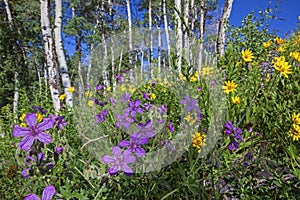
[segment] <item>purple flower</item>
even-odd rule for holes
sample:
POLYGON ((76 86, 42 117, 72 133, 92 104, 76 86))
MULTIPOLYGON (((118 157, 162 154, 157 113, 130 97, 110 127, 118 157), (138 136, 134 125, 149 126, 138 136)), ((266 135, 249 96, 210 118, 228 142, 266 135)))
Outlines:
POLYGON ((94 100, 95 104, 100 105, 98 106, 104 107, 104 102, 99 101, 99 99, 95 98, 94 100))
POLYGON ((57 116, 56 119, 57 125, 61 131, 67 124, 68 123, 64 120, 65 118, 65 116, 57 116))
POLYGON ((32 163, 33 162, 34 163, 37 161, 31 156, 27 156, 24 158, 24 162, 25 164, 30 166, 32 163))
POLYGON ((130 101, 131 95, 129 94, 124 93, 120 98, 120 101, 123 103, 130 101))
POLYGON ((151 100, 149 96, 146 92, 143 91, 142 94, 143 92, 143 96, 146 100, 150 101, 148 100, 151 100))
POLYGON ((94 122, 94 124, 98 124, 100 122, 104 122, 105 121, 105 117, 108 113, 108 111, 106 110, 102 110, 100 114, 98 114, 95 116, 96 122, 94 122))
POLYGON ((163 104, 162 106, 158 108, 159 113, 162 114, 166 113, 167 109, 167 107, 163 104))
POLYGON ((152 109, 152 104, 149 102, 147 102, 143 104, 142 107, 143 109, 148 111, 152 109))
POLYGON ((37 118, 35 113, 31 113, 26 115, 25 120, 28 126, 29 127, 21 127, 17 125, 14 127, 13 134, 14 137, 23 137, 19 145, 19 148, 27 151, 28 150, 30 149, 33 143, 36 138, 41 142, 47 144, 51 142, 52 140, 51 136, 42 131, 44 131, 53 128, 54 124, 52 120, 48 118, 43 120, 39 125, 37 122, 37 118))
POLYGON ((117 74, 116 77, 116 79, 119 81, 117 82, 122 82, 124 78, 123 78, 121 74, 117 74))
POLYGON ((116 104, 116 100, 114 98, 110 98, 110 101, 113 106, 117 105, 116 104))
POLYGON ((96 85, 96 90, 98 91, 103 89, 103 86, 102 85, 98 85, 97 87, 96 85))
POLYGON ((28 179, 26 178, 30 178, 30 172, 29 174, 30 168, 27 168, 25 169, 21 172, 22 177, 28 179))
POLYGON ((58 154, 62 152, 64 149, 65 148, 58 146, 60 147, 56 147, 55 150, 55 152, 58 154))
POLYGON ((238 141, 236 140, 240 140, 241 142, 245 142, 244 141, 241 135, 243 131, 240 128, 236 127, 236 129, 230 120, 228 120, 226 125, 225 123, 224 125, 225 129, 225 133, 229 135, 233 133, 234 138, 231 138, 231 142, 228 146, 229 151, 230 150, 237 149, 239 145, 238 141))
POLYGON ((131 136, 130 139, 130 141, 122 140, 120 143, 120 147, 127 147, 127 150, 131 152, 135 152, 135 154, 139 157, 143 156, 146 152, 141 146, 143 144, 144 144, 148 143, 149 139, 147 138, 136 138, 131 136))
POLYGON ((156 135, 154 131, 154 128, 152 126, 152 121, 150 120, 145 124, 139 123, 138 126, 139 129, 138 132, 132 134, 131 136, 137 138, 150 138, 155 136, 156 135))
POLYGON ((134 121, 134 119, 129 116, 128 117, 129 113, 125 111, 123 115, 118 114, 116 115, 117 121, 115 125, 117 129, 118 128, 122 126, 127 129, 129 128, 131 122, 132 124, 134 121))
POLYGON ((174 133, 174 128, 171 121, 169 121, 168 126, 171 132, 174 133))
POLYGON ((133 119, 136 115, 136 112, 141 113, 143 112, 143 109, 139 107, 141 105, 141 101, 139 100, 134 101, 136 102, 130 101, 129 106, 130 107, 125 110, 129 112, 130 112, 132 118, 133 116, 133 119))
POLYGON ((42 114, 43 115, 47 113, 47 110, 42 109, 40 106, 32 106, 32 107, 34 111, 34 113, 38 113, 38 112, 42 114))
POLYGON ((199 92, 203 90, 202 89, 199 85, 199 87, 197 87, 197 91, 199 92))
POLYGON ((91 88, 89 84, 86 86, 87 91, 88 90, 92 89, 91 88))
POLYGON ((132 175, 133 173, 132 169, 127 165, 130 163, 131 163, 135 162, 135 158, 129 150, 125 150, 122 154, 122 150, 117 146, 116 146, 112 148, 112 152, 114 156, 114 157, 106 155, 103 155, 102 158, 103 162, 107 165, 108 164, 112 164, 112 165, 108 170, 108 171, 110 175, 114 175, 118 173, 119 169, 120 169, 128 176, 132 175))
POLYGON ((40 152, 39 154, 38 152, 37 159, 37 160, 41 162, 42 161, 44 160, 45 156, 45 154, 40 152))
POLYGON ((229 120, 228 119, 227 124, 224 125, 225 129, 226 129, 225 132, 225 133, 229 135, 230 134, 235 131, 233 130, 235 129, 231 121, 229 120))
POLYGON ((198 100, 196 99, 191 99, 190 96, 186 95, 185 98, 185 100, 180 100, 180 103, 186 105, 186 110, 184 111, 189 112, 194 109, 196 111, 199 113, 200 111, 198 105, 198 100))
MULTIPOLYGON (((51 185, 50 185, 46 187, 45 188, 43 191, 42 196, 42 200, 51 200, 55 193, 55 187, 51 185)), ((37 195, 30 193, 32 194, 28 194, 25 199, 26 200, 40 200, 40 199, 37 195)))

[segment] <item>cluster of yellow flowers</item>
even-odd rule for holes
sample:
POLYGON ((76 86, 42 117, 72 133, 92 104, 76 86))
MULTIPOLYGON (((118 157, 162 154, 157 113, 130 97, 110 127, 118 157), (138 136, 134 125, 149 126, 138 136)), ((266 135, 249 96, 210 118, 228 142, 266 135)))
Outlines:
POLYGON ((293 58, 299 62, 300 62, 300 52, 290 52, 289 56, 293 58))
POLYGON ((292 116, 292 120, 293 124, 291 130, 289 132, 290 138, 291 136, 294 142, 296 140, 297 142, 300 138, 300 113, 296 114, 297 113, 293 113, 292 116))
POLYGON ((279 56, 281 57, 275 57, 273 61, 272 62, 274 65, 275 70, 279 71, 284 77, 288 78, 288 74, 291 74, 292 73, 291 66, 288 62, 287 63, 284 56, 279 56))
POLYGON ((191 77, 190 82, 196 82, 198 78, 199 74, 199 73, 197 70, 194 75, 191 77))
POLYGON ((196 119, 192 117, 191 116, 189 112, 188 112, 187 116, 184 118, 188 123, 189 121, 189 123, 191 127, 196 121, 196 119))
POLYGON ((201 76, 211 76, 213 72, 213 67, 203 67, 201 71, 201 76))
POLYGON ((197 148, 198 149, 198 153, 202 152, 201 151, 201 147, 204 146, 205 146, 206 136, 205 134, 201 134, 198 132, 197 132, 191 137, 193 138, 192 142, 192 146, 197 148))
MULTIPOLYGON (((72 87, 69 87, 67 90, 67 92, 72 93, 76 90, 75 89, 72 85, 72 87)), ((62 93, 59 97, 59 98, 62 102, 66 97, 66 94, 64 93, 63 95, 62 93)))

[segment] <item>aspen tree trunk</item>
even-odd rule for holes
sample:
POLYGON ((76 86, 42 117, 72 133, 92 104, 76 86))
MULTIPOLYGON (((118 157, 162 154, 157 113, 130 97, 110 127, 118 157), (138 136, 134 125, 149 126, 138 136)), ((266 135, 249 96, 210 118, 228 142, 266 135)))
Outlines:
POLYGON ((168 24, 167 16, 166 11, 166 0, 162 0, 163 12, 164 21, 165 33, 166 37, 167 53, 168 61, 169 65, 169 69, 171 69, 171 65, 170 58, 171 60, 170 56, 171 52, 170 41, 169 37, 168 24))
POLYGON ((161 30, 159 26, 157 27, 158 33, 158 74, 160 75, 162 70, 161 69, 161 47, 162 43, 161 34, 161 30))
POLYGON ((62 0, 55 0, 55 26, 54 31, 55 45, 56 53, 60 70, 62 83, 64 90, 65 95, 66 93, 66 103, 69 107, 73 107, 73 100, 72 96, 73 96, 71 92, 68 92, 68 88, 72 87, 71 86, 71 82, 68 71, 68 67, 67 65, 63 47, 62 38, 62 0))
MULTIPOLYGON (((115 43, 114 44, 115 38, 115 33, 114 31, 112 32, 112 36, 113 40, 112 38, 110 47, 111 59, 111 63, 112 67, 111 71, 112 73, 112 77, 113 91, 116 91, 116 85, 117 83, 116 74, 117 76, 116 71, 118 70, 116 70, 114 53, 115 43)), ((110 7, 109 8, 109 14, 111 18, 112 24, 113 29, 114 30, 115 21, 114 18, 112 10, 111 1, 112 0, 108 0, 108 3, 110 7)))
POLYGON ((206 0, 201 0, 200 5, 200 16, 199 33, 199 38, 200 42, 199 46, 198 61, 198 73, 199 71, 198 80, 199 80, 201 73, 202 69, 203 57, 203 46, 204 34, 205 26, 206 10, 205 3, 206 5, 206 0))
MULTIPOLYGON (((18 109, 19 91, 19 79, 18 66, 16 63, 14 71, 14 93, 13 104, 13 108, 14 122, 16 123, 18 119, 18 109)), ((11 11, 9 7, 8 1, 6 0, 4 0, 5 7, 8 21, 9 26, 11 30, 12 32, 13 30, 13 21, 11 11)))
POLYGON ((175 0, 175 9, 176 9, 175 13, 176 31, 176 47, 177 63, 177 69, 179 74, 181 74, 182 55, 182 25, 180 17, 181 13, 181 0, 175 0))
POLYGON ((154 71, 153 67, 155 66, 152 65, 153 59, 153 42, 152 25, 152 0, 149 0, 149 7, 148 11, 149 15, 149 24, 150 40, 150 49, 149 62, 150 74, 150 78, 154 77, 154 71))
POLYGON ((224 54, 225 44, 226 36, 225 34, 226 30, 226 26, 231 13, 232 8, 233 0, 225 0, 222 17, 219 23, 218 33, 217 42, 217 53, 221 56, 225 55, 224 54))
POLYGON ((129 61, 130 69, 129 76, 130 82, 132 82, 134 77, 133 71, 135 71, 131 68, 133 68, 132 63, 132 54, 131 56, 133 48, 132 41, 132 22, 131 15, 130 0, 126 0, 127 12, 128 29, 129 48, 129 61))
POLYGON ((54 48, 53 47, 53 39, 51 30, 50 26, 49 13, 49 9, 48 0, 40 0, 41 20, 41 24, 44 43, 44 49, 46 57, 48 73, 48 80, 51 96, 54 109, 57 114, 60 109, 59 88, 59 86, 60 88, 57 76, 58 78, 59 76, 57 67, 55 64, 55 60, 53 52, 54 48))

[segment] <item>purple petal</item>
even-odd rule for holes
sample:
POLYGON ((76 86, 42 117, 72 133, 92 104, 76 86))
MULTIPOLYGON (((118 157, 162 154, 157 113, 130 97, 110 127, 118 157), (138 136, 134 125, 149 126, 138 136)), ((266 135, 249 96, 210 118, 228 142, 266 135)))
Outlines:
POLYGON ((138 145, 147 144, 149 140, 149 138, 142 138, 138 140, 136 144, 138 145))
POLYGON ((27 165, 31 165, 31 162, 30 161, 34 162, 35 164, 36 160, 31 156, 26 156, 24 160, 24 163, 27 165))
POLYGON ((116 164, 112 165, 108 170, 108 171, 110 175, 114 175, 118 173, 119 166, 116 164))
POLYGON ((122 152, 123 151, 119 148, 121 147, 115 146, 112 148, 112 152, 113 154, 116 158, 121 156, 122 152))
POLYGON ((37 117, 35 113, 30 113, 26 115, 25 120, 26 122, 29 127, 35 127, 37 124, 37 117))
POLYGON ((50 184, 49 186, 45 187, 44 191, 43 189, 42 200, 51 200, 55 193, 55 187, 51 185, 50 184))
POLYGON ((30 193, 32 194, 28 194, 25 198, 24 200, 40 200, 40 199, 37 195, 30 193))
POLYGON ((133 175, 133 171, 132 170, 127 164, 123 163, 120 165, 121 169, 125 174, 130 176, 132 173, 133 175))
POLYGON ((24 179, 25 177, 26 179, 30 177, 30 176, 29 172, 30 168, 26 168, 26 169, 21 172, 21 173, 24 179))
POLYGON ((21 141, 19 145, 19 148, 24 150, 26 151, 30 149, 33 143, 35 138, 31 135, 28 135, 24 137, 21 141))
POLYGON ((58 155, 60 153, 65 149, 63 147, 57 147, 56 146, 55 151, 58 155))
POLYGON ((29 134, 30 134, 30 130, 29 129, 25 127, 21 127, 17 125, 15 125, 13 132, 13 136, 16 137, 23 137, 29 134))
POLYGON ((124 140, 120 141, 119 147, 120 146, 121 147, 126 147, 130 146, 131 143, 129 141, 124 140))
POLYGON ((142 147, 139 147, 135 148, 135 154, 139 157, 141 157, 146 154, 146 153, 145 149, 141 148, 142 147))
POLYGON ((54 121, 49 118, 44 119, 38 126, 38 129, 42 131, 45 130, 49 130, 47 129, 53 128, 54 124, 54 121))
POLYGON ((37 134, 37 136, 38 140, 46 144, 50 143, 52 140, 51 136, 43 132, 39 132, 39 134, 37 134))
POLYGON ((135 162, 135 158, 136 157, 132 156, 132 152, 128 150, 125 150, 122 157, 123 159, 123 163, 127 163, 126 164, 135 162))
POLYGON ((38 153, 38 157, 37 155, 38 159, 38 161, 43 161, 45 157, 45 154, 43 153, 38 153))
POLYGON ((233 149, 233 144, 231 143, 228 145, 228 148, 231 152, 233 149))
POLYGON ((114 163, 116 162, 116 159, 112 157, 107 155, 103 155, 102 158, 102 160, 105 164, 114 163))

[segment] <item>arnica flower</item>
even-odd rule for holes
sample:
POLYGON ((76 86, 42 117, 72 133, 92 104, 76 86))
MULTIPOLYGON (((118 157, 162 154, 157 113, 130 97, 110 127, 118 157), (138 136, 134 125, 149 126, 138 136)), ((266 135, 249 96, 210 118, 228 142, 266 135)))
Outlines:
POLYGON ((281 46, 277 49, 277 50, 282 53, 286 51, 285 47, 281 46))
POLYGON ((278 45, 284 44, 286 41, 285 39, 281 39, 280 37, 276 37, 275 40, 278 45))
POLYGON ((26 115, 25 120, 28 126, 29 127, 21 127, 17 125, 14 127, 13 134, 14 137, 23 137, 19 145, 19 148, 27 151, 28 150, 30 149, 32 145, 36 138, 41 142, 47 144, 51 142, 52 140, 51 136, 42 131, 44 131, 54 127, 54 122, 53 120, 49 118, 44 119, 42 123, 38 124, 37 122, 37 118, 35 114, 36 113, 30 113, 26 115))
POLYGON ((191 127, 196 121, 196 119, 192 118, 189 112, 185 118, 184 118, 188 123, 189 121, 189 123, 191 127))
POLYGON ((193 76, 192 78, 191 76, 190 82, 196 82, 197 80, 197 78, 193 76))
POLYGON ((66 94, 63 94, 59 96, 59 99, 62 101, 66 98, 66 94))
POLYGON ((112 86, 111 88, 110 86, 106 88, 106 91, 110 92, 112 90, 112 86))
POLYGON ((211 76, 213 72, 213 68, 211 67, 203 67, 201 73, 202 76, 211 76))
POLYGON ((182 74, 179 74, 179 79, 182 81, 186 81, 186 77, 182 74))
POLYGON ((206 135, 205 134, 201 134, 198 132, 197 132, 191 137, 193 138, 192 142, 192 146, 197 148, 198 149, 198 153, 202 152, 201 151, 201 147, 204 146, 205 146, 206 135))
POLYGON ((263 47, 265 48, 269 48, 271 46, 272 42, 270 39, 269 41, 265 42, 263 42, 263 47))
POLYGON ((223 89, 226 94, 230 94, 228 93, 233 92, 236 90, 237 84, 234 83, 234 81, 225 81, 225 86, 222 86, 223 89))
POLYGON ((297 113, 293 113, 292 116, 292 118, 293 124, 300 125, 300 113, 296 114, 297 113))
POLYGON ((67 92, 72 93, 76 90, 75 89, 72 85, 72 87, 69 87, 67 90, 67 92))
POLYGON ((293 58, 299 62, 300 62, 300 52, 290 52, 289 56, 293 58))
POLYGON ((39 122, 41 122, 43 118, 42 114, 38 113, 36 113, 38 123, 39 122))
POLYGON ((91 91, 86 91, 85 94, 86 97, 91 97, 93 94, 93 92, 91 91))
POLYGON ((114 157, 106 155, 104 155, 102 156, 102 160, 106 165, 111 164, 113 165, 108 169, 108 171, 110 175, 114 175, 117 174, 120 169, 128 176, 132 175, 133 173, 132 169, 127 165, 134 162, 135 162, 135 158, 129 150, 125 150, 123 153, 119 146, 116 146, 112 148, 112 152, 114 156, 114 157))
MULTIPOLYGON (((42 200, 51 200, 55 193, 55 187, 51 185, 50 185, 46 187, 45 188, 43 191, 42 196, 42 200)), ((29 194, 28 194, 24 200, 40 200, 40 198, 35 194, 31 194, 33 193, 29 194)))
POLYGON ((152 100, 156 98, 156 96, 153 92, 150 96, 150 100, 151 98, 152 100))
POLYGON ((241 98, 237 96, 233 96, 231 99, 231 102, 234 104, 240 104, 241 100, 241 98))
POLYGON ((247 49, 246 50, 242 50, 242 57, 245 62, 251 62, 254 57, 252 51, 247 49))
POLYGON ((20 121, 24 121, 25 117, 26 117, 26 113, 22 113, 22 114, 19 119, 20 121))
POLYGON ((88 102, 88 106, 92 107, 94 105, 94 101, 93 100, 89 100, 88 102))
POLYGON ((274 62, 274 69, 280 72, 284 77, 288 78, 288 74, 292 74, 291 65, 289 65, 289 63, 285 61, 285 57, 281 56, 282 57, 277 58, 279 57, 274 58, 278 61, 276 62, 274 62))
POLYGON ((289 132, 290 137, 292 137, 293 141, 298 141, 300 138, 300 126, 295 124, 293 124, 293 126, 291 130, 289 132))

